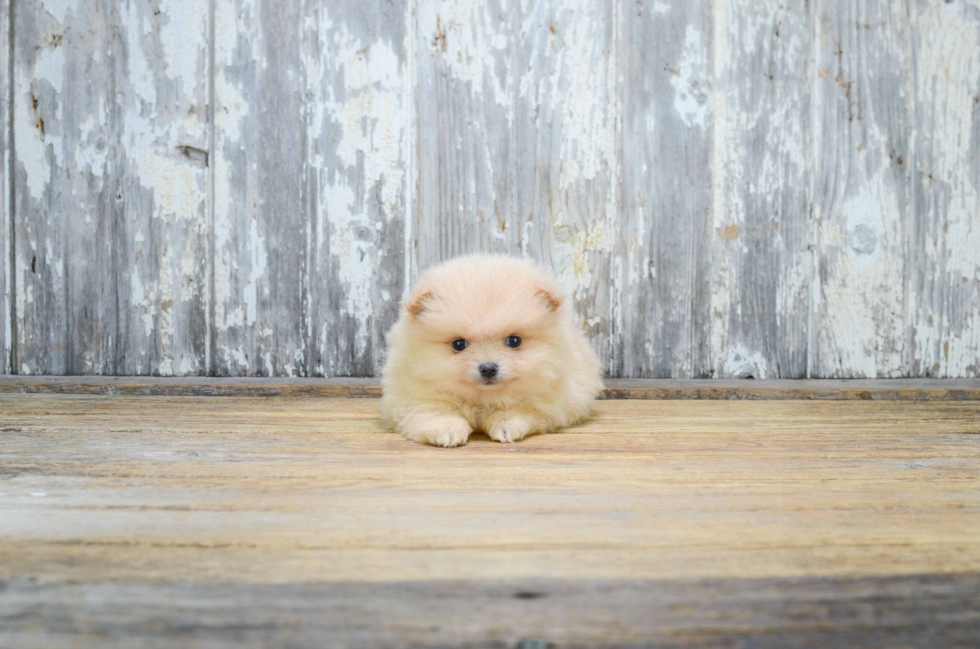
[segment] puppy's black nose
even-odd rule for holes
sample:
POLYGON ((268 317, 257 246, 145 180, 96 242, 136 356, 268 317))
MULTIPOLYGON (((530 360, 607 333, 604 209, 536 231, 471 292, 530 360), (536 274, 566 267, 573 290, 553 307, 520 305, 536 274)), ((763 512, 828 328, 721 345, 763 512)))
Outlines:
POLYGON ((482 378, 487 379, 491 379, 495 377, 498 373, 498 365, 494 363, 486 363, 479 366, 479 371, 482 378))

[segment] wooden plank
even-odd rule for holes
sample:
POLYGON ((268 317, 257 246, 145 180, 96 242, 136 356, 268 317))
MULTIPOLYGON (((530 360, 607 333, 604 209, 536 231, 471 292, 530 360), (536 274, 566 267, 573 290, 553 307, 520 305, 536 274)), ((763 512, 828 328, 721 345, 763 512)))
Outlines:
MULTIPOLYGON (((693 399, 784 400, 968 401, 980 400, 980 379, 808 380, 674 380, 608 379, 599 399, 689 400, 693 399)), ((33 377, 0 377, 0 393, 146 396, 302 397, 381 397, 381 381, 371 378, 310 378, 306 379, 107 377, 33 377)))
POLYGON ((116 286, 116 329, 112 336, 113 357, 109 372, 115 374, 167 375, 199 375, 207 373, 208 231, 207 191, 209 158, 208 41, 210 22, 207 3, 196 0, 155 0, 118 4, 111 14, 110 64, 115 102, 110 114, 111 134, 107 172, 115 194, 109 202, 113 254, 111 280, 116 286))
POLYGON ((714 377, 803 378, 807 376, 809 302, 812 256, 809 246, 812 232, 809 216, 810 98, 812 43, 810 5, 772 0, 751 3, 723 0, 714 3, 714 57, 718 70, 712 82, 714 123, 712 170, 714 209, 710 247, 713 266, 711 340, 714 377))
POLYGON ((520 252, 520 231, 507 221, 516 212, 512 158, 519 153, 512 131, 516 71, 512 67, 517 35, 513 28, 521 10, 512 3, 496 7, 486 2, 457 2, 442 0, 418 4, 416 29, 418 125, 418 206, 413 218, 412 235, 416 239, 413 266, 419 270, 460 254, 479 252, 520 252))
POLYGON ((187 583, 148 586, 137 583, 89 584, 40 584, 15 579, 0 596, 0 636, 12 646, 155 646, 155 642, 201 647, 240 647, 244 643, 269 645, 403 647, 407 645, 486 647, 719 647, 742 646, 781 648, 789 646, 906 647, 968 647, 980 633, 980 577, 970 574, 862 578, 670 581, 589 581, 551 580, 422 582, 367 584, 210 585, 187 583))
POLYGON ((117 5, 79 0, 51 7, 45 2, 29 2, 16 10, 16 179, 17 371, 24 373, 91 374, 195 374, 204 372, 206 235, 207 11, 198 1, 173 0, 117 5))
POLYGON ((908 285, 909 269, 907 253, 910 222, 911 144, 911 37, 906 6, 878 0, 838 2, 818 1, 815 5, 817 74, 814 95, 815 166, 813 200, 819 285, 813 308, 813 341, 811 377, 896 377, 909 375, 908 285))
POLYGON ((306 189, 312 221, 312 259, 309 295, 309 349, 306 368, 295 368, 305 374, 323 376, 381 376, 385 335, 400 313, 406 285, 405 250, 411 234, 405 230, 411 216, 414 100, 409 49, 414 38, 411 5, 407 0, 345 1, 306 3, 305 81, 310 100, 306 129, 310 149, 306 189))
POLYGON ((617 273, 618 292, 615 299, 621 306, 611 375, 641 378, 706 378, 714 369, 710 348, 712 326, 709 246, 712 236, 711 152, 714 119, 712 111, 712 25, 709 1, 621 3, 623 106, 620 224, 615 251, 621 265, 617 273))
POLYGON ((800 637, 835 645, 884 644, 931 646, 970 636, 980 624, 976 599, 980 560, 979 475, 978 403, 602 401, 593 420, 564 432, 503 446, 478 435, 467 446, 450 450, 421 446, 379 429, 377 400, 152 398, 0 394, 1 449, 0 643, 56 646, 97 636, 142 645, 152 641, 217 646, 261 637, 271 645, 303 637, 315 644, 356 632, 360 644, 489 644, 529 637, 579 646, 667 643, 707 646, 752 638, 775 647, 800 637))
POLYGON ((607 364, 612 304, 610 283, 616 216, 618 157, 616 129, 619 110, 615 36, 617 19, 607 2, 563 0, 545 3, 462 3, 447 1, 420 4, 418 19, 418 210, 412 227, 414 267, 423 268, 448 258, 470 252, 503 252, 535 258, 559 278, 571 295, 583 327, 596 339, 602 363, 607 364))
POLYGON ((305 192, 308 152, 305 124, 308 107, 304 71, 304 3, 300 0, 215 0, 214 140, 213 219, 214 255, 214 309, 211 332, 212 373, 227 376, 290 376, 304 373, 309 365, 307 302, 309 282, 311 212, 305 192))
POLYGON ((975 4, 917 0, 912 3, 912 36, 915 88, 915 163, 912 173, 913 212, 910 257, 911 375, 939 377, 980 376, 980 9, 975 4))
POLYGON ((117 318, 113 260, 115 235, 112 204, 117 198, 111 173, 118 115, 112 88, 112 4, 90 0, 73 0, 56 4, 30 0, 18 4, 14 13, 14 88, 13 99, 15 154, 13 165, 14 184, 16 319, 16 372, 27 374, 112 374, 114 357, 113 339, 117 318))
POLYGON ((10 137, 12 133, 12 115, 10 109, 12 66, 12 60, 10 56, 11 40, 10 6, 7 0, 0 0, 0 179, 0 243, 0 374, 10 374, 11 370, 13 336, 12 304, 14 292, 12 268, 13 254, 13 232, 12 199, 9 191, 12 185, 11 164, 13 142, 10 137))
POLYGON ((530 4, 518 11, 508 12, 513 24, 513 52, 508 78, 513 80, 513 102, 509 136, 515 149, 510 159, 514 209, 499 216, 504 226, 513 229, 515 247, 510 250, 534 258, 551 271, 570 294, 581 327, 592 340, 602 367, 610 370, 610 339, 616 305, 612 295, 613 249, 616 241, 619 161, 618 119, 621 107, 618 91, 617 16, 610 2, 567 0, 530 4))

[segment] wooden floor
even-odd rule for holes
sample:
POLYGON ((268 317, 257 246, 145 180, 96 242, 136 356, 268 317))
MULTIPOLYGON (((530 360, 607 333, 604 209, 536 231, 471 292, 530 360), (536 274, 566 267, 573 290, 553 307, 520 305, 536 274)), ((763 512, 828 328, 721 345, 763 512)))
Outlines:
POLYGON ((465 447, 447 450, 420 446, 379 429, 377 399, 262 398, 0 394, 0 647, 134 646, 456 646, 491 647, 640 646, 977 646, 980 641, 980 401, 602 401, 592 422, 562 433, 504 446, 478 435, 465 447))

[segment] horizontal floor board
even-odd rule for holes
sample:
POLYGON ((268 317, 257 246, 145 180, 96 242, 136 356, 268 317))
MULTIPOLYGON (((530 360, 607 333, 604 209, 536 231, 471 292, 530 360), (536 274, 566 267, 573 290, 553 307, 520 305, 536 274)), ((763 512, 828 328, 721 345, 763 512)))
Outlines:
MULTIPOLYGON (((890 379, 856 380, 821 379, 793 380, 684 380, 608 379, 600 399, 693 400, 725 399, 734 400, 882 400, 949 401, 980 400, 980 379, 890 379)), ((126 395, 134 396, 325 397, 381 397, 380 380, 371 378, 249 378, 181 377, 29 376, 0 376, 0 393, 126 395)))
POLYGON ((463 448, 441 449, 414 444, 380 427, 378 399, 150 396, 8 392, 0 395, 0 646, 156 645, 511 646, 536 639, 554 646, 967 646, 980 629, 980 401, 774 400, 612 400, 599 402, 588 423, 505 446, 478 434, 463 448))

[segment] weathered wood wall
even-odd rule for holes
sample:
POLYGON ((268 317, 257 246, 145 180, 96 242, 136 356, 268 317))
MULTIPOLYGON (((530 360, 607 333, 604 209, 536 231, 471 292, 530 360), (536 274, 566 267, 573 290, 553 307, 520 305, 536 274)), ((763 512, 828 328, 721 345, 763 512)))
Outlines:
POLYGON ((383 338, 412 279, 428 264, 467 251, 504 251, 538 258, 563 279, 612 377, 967 377, 980 375, 980 0, 537 0, 19 0, 0 0, 0 135, 4 181, 0 190, 0 371, 27 374, 376 375, 383 360, 383 338))

